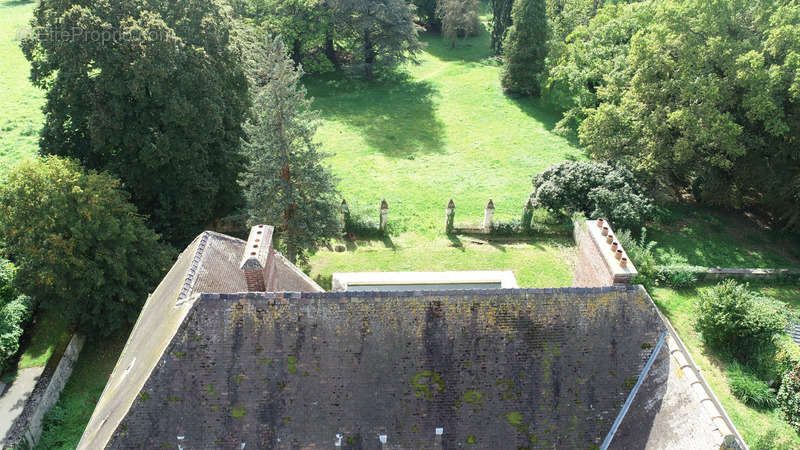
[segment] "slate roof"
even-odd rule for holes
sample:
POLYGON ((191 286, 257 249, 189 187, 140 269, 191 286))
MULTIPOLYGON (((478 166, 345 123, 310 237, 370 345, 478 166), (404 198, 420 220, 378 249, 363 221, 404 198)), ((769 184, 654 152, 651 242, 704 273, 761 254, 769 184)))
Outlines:
MULTIPOLYGON (((642 286, 586 288, 473 290, 466 291, 238 293, 244 280, 233 271, 244 241, 206 232, 190 245, 146 304, 77 448, 332 448, 477 448, 591 448, 610 438, 610 448, 719 448, 727 431, 717 426, 725 412, 709 406, 710 400, 696 397, 697 387, 708 389, 701 377, 688 377, 690 365, 672 343, 673 334, 642 286), (221 289, 215 293, 200 293, 209 288, 221 289)), ((283 259, 283 285, 307 291, 318 286, 283 259)))
MULTIPOLYGON (((201 234, 179 255, 178 259, 146 303, 87 426, 82 442, 107 442, 115 425, 120 422, 187 315, 201 292, 227 293, 247 291, 245 277, 238 264, 246 242, 223 234, 208 231, 201 234)), ((276 252, 276 259, 278 263, 278 286, 280 290, 290 290, 323 291, 319 286, 289 263, 283 256, 276 252)), ((97 445, 92 444, 85 448, 102 448, 103 444, 97 445)))

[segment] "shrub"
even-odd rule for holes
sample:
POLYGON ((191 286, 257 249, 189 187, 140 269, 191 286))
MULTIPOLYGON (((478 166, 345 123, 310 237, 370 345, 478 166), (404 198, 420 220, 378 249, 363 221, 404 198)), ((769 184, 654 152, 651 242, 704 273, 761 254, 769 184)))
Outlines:
POLYGON ((796 369, 786 373, 783 377, 780 388, 777 395, 777 400, 787 422, 796 430, 800 433, 800 370, 796 369))
POLYGON ((19 294, 13 285, 15 273, 14 265, 4 259, 0 259, 0 372, 6 369, 8 362, 17 352, 19 348, 19 342, 24 330, 24 326, 31 317, 33 307, 31 299, 27 296, 19 294))
POLYGON ((658 244, 654 241, 647 241, 647 231, 643 226, 639 239, 636 239, 629 230, 621 230, 616 233, 617 240, 627 253, 631 261, 639 273, 639 279, 635 281, 643 284, 650 285, 655 281, 656 265, 656 261, 653 249, 658 244))
POLYGON ((730 364, 726 370, 726 377, 733 395, 743 401, 746 405, 761 409, 774 409, 777 405, 777 400, 774 390, 769 387, 767 383, 761 380, 754 374, 735 361, 730 364))
POLYGON ((776 368, 775 371, 780 379, 787 373, 793 371, 800 371, 800 348, 787 334, 780 334, 775 337, 774 342, 776 349, 774 360, 776 368))
POLYGON ((675 289, 681 289, 691 287, 695 285, 697 281, 697 275, 693 266, 683 265, 679 265, 677 266, 659 266, 656 270, 656 278, 659 283, 675 289))
POLYGON ((109 174, 83 170, 75 161, 54 157, 21 162, 7 175, 7 182, 0 186, 0 233, 18 267, 15 281, 23 291, 35 297, 43 304, 62 311, 75 323, 88 332, 106 335, 133 321, 137 316, 143 302, 170 265, 172 250, 158 241, 158 236, 145 226, 144 220, 128 201, 128 196, 119 186, 119 181, 109 174))
POLYGON ((764 349, 773 345, 772 340, 775 335, 783 332, 788 320, 781 311, 781 304, 750 289, 747 284, 739 284, 732 280, 726 280, 701 294, 694 326, 701 335, 706 344, 713 348, 729 352, 747 359, 755 358, 764 349))
POLYGON ((533 178, 534 191, 531 196, 534 206, 545 208, 553 212, 568 213, 581 212, 590 218, 605 217, 618 229, 638 227, 651 216, 653 210, 652 201, 644 192, 631 172, 623 167, 613 167, 605 163, 584 161, 578 162, 567 161, 552 166, 540 174, 533 178))

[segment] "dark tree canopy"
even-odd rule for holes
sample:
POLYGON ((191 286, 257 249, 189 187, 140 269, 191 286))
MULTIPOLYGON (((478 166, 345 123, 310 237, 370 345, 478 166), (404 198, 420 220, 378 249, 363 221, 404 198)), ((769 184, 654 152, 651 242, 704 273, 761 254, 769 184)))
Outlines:
POLYGON ((624 167, 614 167, 605 163, 586 161, 572 162, 568 161, 551 166, 533 179, 534 192, 530 195, 533 205, 557 213, 563 212, 568 214, 579 212, 591 218, 606 218, 618 229, 628 229, 639 230, 652 214, 652 201, 646 194, 632 173, 624 167))
POLYGON ((336 181, 321 162, 326 155, 319 152, 320 145, 313 140, 319 123, 318 114, 310 109, 310 103, 305 90, 299 83, 303 70, 295 67, 279 38, 266 43, 266 53, 261 72, 256 76, 257 88, 252 121, 245 126, 247 138, 242 147, 247 160, 247 168, 242 178, 249 214, 252 222, 274 225, 280 231, 280 244, 292 262, 303 259, 327 239, 337 236, 339 232, 338 195, 335 187, 336 181))
POLYGON ((545 68, 545 60, 547 53, 547 40, 548 36, 545 0, 516 0, 512 9, 512 24, 508 29, 503 45, 504 61, 502 80, 503 88, 509 91, 525 95, 539 95, 541 91, 542 74, 545 68))
POLYGON ((49 157, 44 159, 22 162, 9 173, 5 183, 0 186, 0 235, 6 243, 8 252, 18 265, 16 283, 22 290, 38 299, 44 307, 58 309, 86 331, 100 335, 108 335, 133 322, 139 314, 141 306, 170 266, 173 249, 158 241, 158 236, 145 225, 144 220, 128 201, 128 194, 120 188, 120 181, 110 174, 86 171, 74 160, 49 157))
POLYGON ((511 26, 512 22, 511 12, 514 0, 490 0, 490 6, 492 11, 492 15, 490 24, 491 42, 491 47, 497 54, 501 53, 507 30, 511 26))
POLYGON ((246 79, 238 55, 231 44, 231 18, 223 4, 215 0, 143 0, 134 2, 100 1, 63 2, 45 0, 36 8, 33 23, 36 33, 23 42, 23 49, 32 66, 31 80, 46 91, 45 121, 40 144, 42 153, 74 157, 89 168, 110 171, 121 178, 138 208, 150 217, 150 223, 169 240, 182 245, 214 218, 230 211, 240 202, 240 191, 235 180, 242 167, 238 147, 242 133, 241 126, 249 106, 246 79))

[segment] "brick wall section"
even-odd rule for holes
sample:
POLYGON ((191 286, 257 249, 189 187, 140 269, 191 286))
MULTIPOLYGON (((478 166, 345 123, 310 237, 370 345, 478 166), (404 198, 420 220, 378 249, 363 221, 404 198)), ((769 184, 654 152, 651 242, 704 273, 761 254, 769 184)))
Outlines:
POLYGON ((610 286, 614 284, 613 275, 601 255, 600 252, 590 235, 585 221, 577 220, 574 224, 573 235, 577 248, 577 256, 573 274, 573 286, 588 287, 610 286))
POLYGON ((332 448, 340 434, 343 448, 379 448, 378 435, 387 435, 387 448, 435 448, 437 427, 443 429, 440 448, 455 448, 473 443, 475 448, 530 446, 533 441, 544 447, 587 448, 602 441, 664 327, 640 286, 593 288, 396 293, 204 294, 186 319, 111 440, 109 447, 238 448, 332 448))

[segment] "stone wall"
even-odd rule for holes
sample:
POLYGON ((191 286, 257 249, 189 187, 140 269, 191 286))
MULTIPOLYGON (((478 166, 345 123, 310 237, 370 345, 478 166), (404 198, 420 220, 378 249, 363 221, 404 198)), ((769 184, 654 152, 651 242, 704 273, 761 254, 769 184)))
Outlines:
POLYGON ((6 442, 6 446, 23 445, 27 444, 30 448, 34 448, 41 435, 42 429, 42 421, 46 413, 57 401, 72 372, 75 363, 85 342, 85 336, 74 334, 64 352, 56 368, 48 374, 49 369, 45 370, 27 401, 23 413, 17 420, 10 433, 11 437, 6 442))

